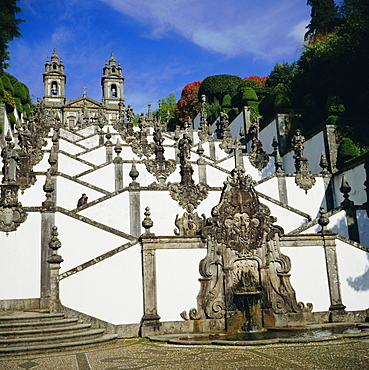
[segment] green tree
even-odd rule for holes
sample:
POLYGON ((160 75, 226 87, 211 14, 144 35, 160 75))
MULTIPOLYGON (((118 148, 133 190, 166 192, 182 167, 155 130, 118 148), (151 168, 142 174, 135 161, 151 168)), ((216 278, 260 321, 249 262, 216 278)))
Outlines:
POLYGON ((339 15, 338 8, 335 4, 334 0, 307 0, 307 5, 310 5, 312 7, 311 12, 311 21, 307 27, 307 31, 305 34, 305 40, 310 43, 314 43, 320 39, 325 38, 329 34, 333 32, 334 28, 338 26, 341 20, 339 15))
POLYGON ((167 122, 168 129, 173 129, 173 125, 175 128, 175 123, 176 119, 175 118, 174 111, 176 104, 176 96, 175 92, 171 92, 167 98, 163 98, 158 101, 159 107, 154 113, 155 114, 159 115, 162 122, 167 122))
POLYGON ((1 0, 0 15, 0 72, 9 67, 9 63, 6 62, 10 59, 8 48, 8 43, 16 37, 21 37, 19 25, 24 21, 16 18, 17 13, 21 12, 21 10, 17 5, 16 7, 17 0, 1 0))

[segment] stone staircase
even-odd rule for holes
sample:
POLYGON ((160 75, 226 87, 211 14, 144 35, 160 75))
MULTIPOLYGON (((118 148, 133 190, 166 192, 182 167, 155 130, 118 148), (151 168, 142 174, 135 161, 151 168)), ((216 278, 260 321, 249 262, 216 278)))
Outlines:
POLYGON ((59 313, 33 312, 5 312, 0 314, 0 355, 13 355, 25 353, 44 352, 50 350, 58 350, 66 348, 81 346, 92 346, 99 345, 117 338, 117 334, 104 334, 105 329, 92 329, 90 324, 86 324, 79 322, 77 318, 65 318, 65 314, 59 313))

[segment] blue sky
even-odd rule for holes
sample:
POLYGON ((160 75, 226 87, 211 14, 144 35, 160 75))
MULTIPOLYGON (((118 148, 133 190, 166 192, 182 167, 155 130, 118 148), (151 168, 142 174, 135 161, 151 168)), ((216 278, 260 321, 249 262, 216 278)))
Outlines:
POLYGON ((9 72, 28 85, 34 98, 43 96, 43 84, 42 77, 46 57, 51 56, 54 46, 64 63, 67 77, 66 92, 69 100, 83 96, 82 86, 88 86, 87 95, 101 102, 101 84, 102 68, 112 52, 121 64, 125 81, 125 102, 133 107, 136 114, 146 110, 149 102, 156 110, 158 100, 174 91, 179 99, 182 88, 188 83, 216 74, 233 74, 242 77, 253 75, 267 76, 277 62, 290 62, 297 59, 303 49, 303 36, 310 19, 311 9, 304 0, 101 0, 19 0, 18 5, 24 11, 17 16, 27 21, 20 26, 23 37, 10 42, 11 65, 9 72))

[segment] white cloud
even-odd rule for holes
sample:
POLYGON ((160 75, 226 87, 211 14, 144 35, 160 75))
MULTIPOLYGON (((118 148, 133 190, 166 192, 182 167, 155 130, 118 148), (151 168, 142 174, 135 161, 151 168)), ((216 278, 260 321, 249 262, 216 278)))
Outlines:
POLYGON ((169 36, 173 31, 204 49, 229 56, 252 55, 256 58, 274 59, 293 54, 296 48, 296 43, 302 43, 303 37, 301 30, 302 24, 306 22, 310 9, 304 4, 297 0, 261 0, 257 3, 253 0, 234 0, 228 3, 223 0, 158 0, 154 1, 140 0, 100 0, 117 10, 139 21, 150 30, 149 37, 158 38, 169 36))

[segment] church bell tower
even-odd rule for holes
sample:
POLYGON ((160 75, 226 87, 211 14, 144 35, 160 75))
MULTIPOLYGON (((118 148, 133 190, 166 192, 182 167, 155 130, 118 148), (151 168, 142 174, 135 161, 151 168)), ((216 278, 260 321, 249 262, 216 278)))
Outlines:
POLYGON ((122 75, 122 69, 119 61, 117 66, 113 53, 111 53, 110 59, 106 63, 103 69, 103 76, 101 80, 102 90, 103 94, 102 103, 109 109, 119 109, 118 103, 124 100, 124 78, 122 75))
POLYGON ((55 47, 50 61, 48 57, 45 66, 45 73, 43 74, 44 90, 44 101, 46 106, 60 107, 64 105, 66 101, 65 91, 66 77, 64 71, 64 65, 61 58, 59 58, 56 52, 55 47))

